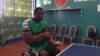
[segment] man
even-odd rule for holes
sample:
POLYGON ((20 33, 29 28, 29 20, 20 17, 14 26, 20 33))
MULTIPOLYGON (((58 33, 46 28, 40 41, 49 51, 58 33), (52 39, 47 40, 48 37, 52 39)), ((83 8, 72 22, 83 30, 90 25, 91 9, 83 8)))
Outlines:
POLYGON ((45 30, 48 26, 48 23, 44 21, 43 22, 44 13, 43 9, 39 7, 37 7, 34 11, 34 18, 31 18, 24 21, 22 25, 23 35, 24 38, 26 43, 29 45, 29 49, 30 49, 34 48, 37 53, 39 53, 39 56, 54 56, 52 55, 56 56, 55 55, 54 47, 50 44, 52 44, 55 42, 50 40, 53 39, 49 37, 51 37, 50 33, 45 30))

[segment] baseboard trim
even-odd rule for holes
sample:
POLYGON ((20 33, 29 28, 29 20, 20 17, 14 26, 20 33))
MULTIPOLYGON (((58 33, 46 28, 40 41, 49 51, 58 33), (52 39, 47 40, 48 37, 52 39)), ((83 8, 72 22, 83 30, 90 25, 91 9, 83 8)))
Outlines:
POLYGON ((8 44, 18 41, 23 40, 23 38, 21 37, 16 37, 5 41, 4 45, 7 44, 8 44))

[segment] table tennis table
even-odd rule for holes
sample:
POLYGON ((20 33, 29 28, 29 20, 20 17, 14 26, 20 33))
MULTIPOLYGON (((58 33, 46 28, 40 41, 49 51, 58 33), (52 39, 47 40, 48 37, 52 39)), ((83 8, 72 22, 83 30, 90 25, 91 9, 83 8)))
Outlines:
POLYGON ((79 44, 73 43, 67 47, 62 51, 58 54, 55 56, 100 56, 100 47, 87 45, 83 44, 79 44))

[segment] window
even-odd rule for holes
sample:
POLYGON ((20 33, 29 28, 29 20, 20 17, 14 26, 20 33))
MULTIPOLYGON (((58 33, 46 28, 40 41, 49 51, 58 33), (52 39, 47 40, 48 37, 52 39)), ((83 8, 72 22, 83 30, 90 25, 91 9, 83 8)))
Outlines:
POLYGON ((2 0, 0 0, 0 19, 2 16, 2 0))
POLYGON ((4 1, 3 12, 4 12, 4 16, 11 16, 24 17, 31 17, 32 15, 32 0, 4 0, 3 3, 4 1))
POLYGON ((41 7, 41 3, 40 0, 37 0, 36 2, 36 4, 37 2, 36 7, 41 7))

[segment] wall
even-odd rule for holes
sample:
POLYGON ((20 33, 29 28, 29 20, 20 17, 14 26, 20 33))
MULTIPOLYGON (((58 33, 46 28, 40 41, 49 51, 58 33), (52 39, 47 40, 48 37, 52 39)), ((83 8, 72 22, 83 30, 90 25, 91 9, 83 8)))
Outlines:
POLYGON ((58 0, 47 0, 52 2, 50 3, 52 4, 47 3, 49 4, 43 4, 43 0, 38 0, 42 3, 39 3, 42 5, 40 6, 44 8, 44 10, 47 10, 54 9, 61 8, 59 9, 69 8, 69 7, 74 9, 77 8, 81 8, 81 10, 72 10, 60 11, 56 11, 56 14, 54 14, 54 11, 49 12, 51 11, 46 11, 45 14, 45 18, 50 24, 53 23, 57 24, 57 26, 60 26, 61 24, 65 24, 69 27, 71 25, 75 24, 77 26, 78 30, 78 37, 79 35, 81 39, 85 34, 86 29, 88 25, 95 25, 96 29, 97 27, 97 33, 99 37, 100 32, 100 28, 99 24, 100 18, 100 12, 97 11, 97 7, 99 3, 100 5, 100 0, 60 0, 62 1, 66 1, 68 2, 64 5, 66 6, 61 7, 57 7, 56 5, 56 1, 58 0), (76 1, 78 2, 75 2, 76 1))

